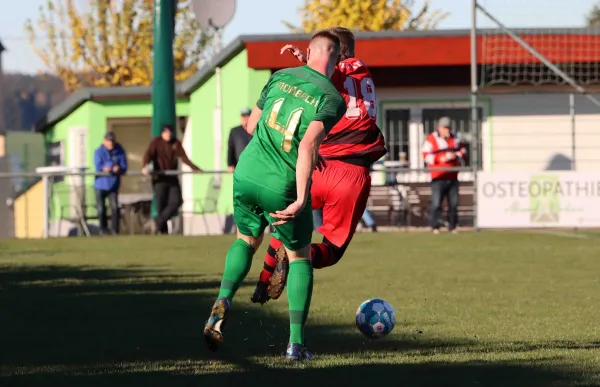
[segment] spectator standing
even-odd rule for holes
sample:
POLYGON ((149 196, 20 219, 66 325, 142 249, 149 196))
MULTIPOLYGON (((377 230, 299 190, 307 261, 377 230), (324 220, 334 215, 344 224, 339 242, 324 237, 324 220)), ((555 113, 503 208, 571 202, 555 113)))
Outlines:
POLYGON ((240 155, 252 139, 252 135, 247 132, 247 124, 251 111, 248 107, 241 110, 240 125, 231 129, 229 135, 227 159, 228 157, 228 172, 233 173, 238 162, 240 155))
POLYGON ((108 199, 111 213, 111 232, 116 235, 119 234, 120 214, 118 200, 118 193, 120 186, 121 177, 127 170, 127 164, 126 153, 123 147, 117 143, 115 134, 111 132, 107 132, 104 137, 103 143, 95 150, 94 157, 95 173, 103 173, 103 175, 95 177, 94 185, 96 197, 97 214, 99 219, 101 235, 110 234, 107 222, 106 200, 108 199))
POLYGON ((319 227, 323 224, 322 209, 314 209, 312 210, 313 218, 313 227, 314 231, 318 230, 319 227))
POLYGON ((149 221, 146 228, 152 233, 168 234, 168 229, 167 222, 176 215, 183 202, 180 183, 178 175, 167 175, 163 172, 174 171, 178 170, 178 159, 195 171, 202 172, 200 168, 190 161, 180 141, 175 138, 173 125, 163 125, 161 135, 154 138, 150 143, 144 156, 142 173, 145 175, 149 173, 148 166, 151 162, 153 172, 152 185, 156 201, 157 215, 155 219, 149 221))
POLYGON ((445 170, 443 169, 455 168, 461 166, 466 155, 466 151, 464 146, 456 136, 452 133, 451 126, 451 119, 448 117, 443 117, 438 120, 437 130, 428 135, 422 149, 423 157, 430 171, 431 177, 431 202, 430 223, 433 233, 438 234, 440 226, 439 221, 442 211, 442 201, 447 197, 448 207, 448 219, 449 231, 456 232, 458 217, 458 207, 459 191, 458 172, 445 170))
POLYGON ((370 228, 372 232, 377 232, 377 225, 374 217, 372 213, 367 209, 366 208, 361 219, 365 226, 369 228, 370 228))

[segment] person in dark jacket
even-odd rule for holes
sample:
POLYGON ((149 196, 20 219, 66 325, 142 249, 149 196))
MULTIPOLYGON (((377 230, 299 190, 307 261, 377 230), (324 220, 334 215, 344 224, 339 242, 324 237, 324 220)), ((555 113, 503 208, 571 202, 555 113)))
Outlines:
MULTIPOLYGON (((174 137, 174 128, 170 125, 163 125, 163 129, 161 135, 154 138, 150 143, 144 156, 142 173, 145 175, 149 173, 147 165, 151 163, 154 172, 159 172, 174 171, 178 169, 178 159, 195 171, 201 172, 203 171, 189 159, 183 147, 181 142, 174 137)), ((180 184, 178 176, 155 173, 152 182, 157 208, 157 217, 149 222, 146 228, 152 233, 168 234, 168 229, 167 222, 176 215, 183 202, 180 184)))
POLYGON ((117 143, 115 134, 111 132, 107 132, 101 145, 95 150, 94 157, 95 172, 104 174, 101 176, 96 176, 94 185, 96 196, 97 213, 100 225, 100 233, 104 235, 109 233, 107 222, 106 199, 108 199, 111 213, 111 230, 113 234, 119 234, 119 229, 120 217, 118 199, 118 193, 120 185, 121 176, 127 171, 127 162, 126 153, 123 147, 117 143))
POLYGON ((248 119, 251 113, 250 108, 244 108, 241 112, 241 122, 240 126, 235 127, 230 130, 228 145, 228 152, 227 156, 228 160, 228 171, 232 173, 234 171, 240 156, 243 151, 252 139, 252 136, 246 131, 248 119))

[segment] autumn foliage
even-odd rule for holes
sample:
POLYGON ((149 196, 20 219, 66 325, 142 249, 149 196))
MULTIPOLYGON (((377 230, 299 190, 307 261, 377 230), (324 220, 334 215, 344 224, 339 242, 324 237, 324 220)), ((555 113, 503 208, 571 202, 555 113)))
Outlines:
POLYGON ((320 29, 341 26, 358 31, 409 30, 423 30, 434 29, 448 14, 440 10, 430 10, 428 0, 418 10, 414 9, 414 0, 305 0, 304 6, 300 8, 302 23, 299 27, 286 22, 283 23, 293 32, 305 32, 310 33, 320 29))
MULTIPOLYGON (((46 6, 40 7, 39 18, 34 23, 30 20, 25 24, 30 43, 49 71, 59 75, 68 91, 84 86, 130 86, 151 84, 152 78, 153 9, 154 0, 120 0, 116 1, 98 0, 87 2, 85 6, 77 7, 74 0, 47 0, 46 6)), ((205 56, 211 40, 211 36, 203 32, 194 18, 190 0, 178 0, 174 45, 174 64, 176 81, 183 80, 195 73, 205 56)))

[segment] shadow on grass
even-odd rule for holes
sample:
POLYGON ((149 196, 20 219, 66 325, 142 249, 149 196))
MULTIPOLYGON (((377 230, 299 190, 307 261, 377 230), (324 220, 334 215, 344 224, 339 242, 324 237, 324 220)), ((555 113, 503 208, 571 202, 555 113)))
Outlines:
MULTIPOLYGON (((43 381, 43 385, 80 386, 246 386, 270 386, 275 385, 289 387, 324 387, 335 386, 345 387, 377 385, 420 387, 457 387, 474 386, 497 387, 529 387, 572 386, 589 387, 593 385, 577 383, 577 376, 545 369, 528 367, 509 363, 477 363, 430 363, 387 365, 336 366, 325 368, 282 368, 265 369, 257 367, 248 369, 247 372, 231 372, 218 374, 192 375, 193 370, 189 369, 187 374, 176 375, 169 372, 146 372, 88 376, 73 375, 69 377, 46 374, 37 376, 38 380, 43 381)), ((22 386, 33 384, 18 384, 22 386)))
MULTIPOLYGON (((200 332, 219 284, 197 275, 181 275, 131 268, 121 270, 68 266, 0 266, 0 386, 42 386, 207 386, 265 385, 302 386, 361 386, 379 382, 394 386, 547 386, 559 381, 569 385, 579 382, 576 375, 559 370, 508 363, 433 363, 361 365, 333 365, 329 367, 288 367, 277 361, 268 366, 253 362, 250 357, 282 355, 287 341, 287 319, 240 299, 232 310, 227 339, 230 344, 217 354, 207 352, 200 332), (221 362, 232 365, 245 372, 223 372, 229 368, 218 368, 221 362)), ((382 356, 393 351, 414 351, 421 356, 450 350, 467 351, 477 343, 461 339, 453 341, 399 335, 380 341, 367 341, 357 334, 350 335, 334 324, 309 327, 312 350, 319 354, 355 355, 358 363, 364 351, 382 351, 382 356)))

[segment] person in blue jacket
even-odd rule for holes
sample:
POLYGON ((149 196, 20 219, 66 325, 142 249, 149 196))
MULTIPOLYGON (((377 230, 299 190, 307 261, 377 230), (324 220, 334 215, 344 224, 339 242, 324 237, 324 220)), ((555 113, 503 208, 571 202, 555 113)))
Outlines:
POLYGON ((96 177, 94 185, 96 196, 97 213, 100 225, 100 233, 103 235, 110 234, 107 223, 106 199, 108 199, 111 213, 111 230, 114 235, 119 233, 120 214, 119 213, 118 194, 121 176, 127 171, 127 162, 126 153, 123 147, 117 143, 115 134, 111 132, 107 132, 101 145, 95 150, 94 157, 95 172, 104 174, 96 177))

